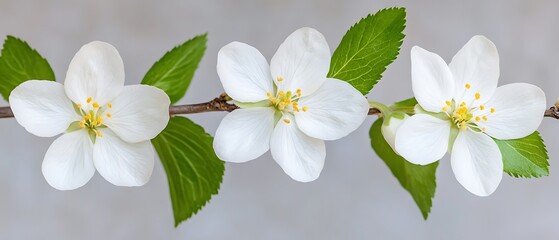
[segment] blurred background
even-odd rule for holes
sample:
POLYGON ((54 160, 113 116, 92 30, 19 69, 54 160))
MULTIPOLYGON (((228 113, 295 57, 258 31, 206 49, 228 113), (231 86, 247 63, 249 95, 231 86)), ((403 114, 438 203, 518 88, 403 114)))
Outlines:
MULTIPOLYGON (((369 117, 360 129, 344 139, 328 143, 326 165, 318 181, 305 184, 292 181, 272 159, 269 153, 247 164, 228 164, 220 193, 194 217, 175 228, 166 177, 158 160, 151 180, 146 186, 138 188, 114 187, 97 174, 86 186, 74 191, 58 191, 48 185, 41 174, 41 161, 53 139, 35 137, 27 132, 12 119, 0 119, 0 239, 556 239, 559 234, 559 162, 558 120, 545 119, 540 130, 548 145, 552 176, 539 179, 515 179, 506 175, 496 193, 486 198, 476 197, 461 187, 451 171, 448 156, 441 161, 437 175, 437 192, 429 219, 425 222, 412 199, 370 147, 368 130, 375 117, 369 117)), ((198 34, 209 32, 208 48, 183 103, 203 102, 212 99, 223 91, 215 70, 217 51, 230 41, 241 41, 257 47, 269 60, 283 39, 296 29, 305 26, 315 27, 325 35, 333 51, 347 29, 361 18, 384 7, 401 6, 408 8, 406 36, 399 58, 386 70, 383 79, 368 97, 374 100, 391 103, 411 96, 409 49, 416 44, 440 54, 447 61, 475 34, 485 35, 497 45, 501 59, 500 85, 515 82, 526 82, 538 85, 546 90, 549 106, 555 101, 559 87, 558 44, 559 3, 551 0, 393 1, 276 0, 140 1, 125 0, 69 1, 0 1, 0 38, 9 34, 21 37, 48 59, 59 81, 63 81, 70 60, 82 45, 94 40, 106 41, 116 46, 124 59, 128 84, 139 83, 152 64, 174 46, 198 34)), ((225 113, 206 113, 188 116, 213 134, 225 113)), ((6 102, 0 99, 0 106, 7 106, 6 102)))

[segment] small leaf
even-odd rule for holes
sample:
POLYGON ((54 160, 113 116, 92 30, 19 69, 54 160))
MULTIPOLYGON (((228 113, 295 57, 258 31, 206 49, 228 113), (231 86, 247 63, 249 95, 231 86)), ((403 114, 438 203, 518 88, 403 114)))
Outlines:
POLYGON ((407 108, 411 107, 411 108, 415 107, 418 103, 416 99, 413 97, 408 99, 407 99, 394 103, 391 107, 394 109, 407 108))
POLYGON ((0 58, 0 93, 7 102, 12 90, 22 83, 28 80, 55 80, 54 73, 46 59, 41 56, 37 51, 33 49, 24 41, 12 36, 8 36, 4 43, 0 58))
POLYGON ((164 131, 155 138, 152 142, 159 156, 167 175, 176 226, 196 213, 211 199, 212 195, 217 194, 224 174, 224 162, 218 159, 213 150, 212 144, 213 138, 205 132, 203 128, 185 117, 172 117, 168 125, 164 131))
POLYGON ((169 96, 172 104, 180 100, 185 94, 190 84, 196 70, 203 56, 206 49, 207 37, 207 33, 193 38, 167 52, 160 60, 155 63, 147 73, 142 81, 142 84, 151 85, 159 88, 165 91, 169 96))
POLYGON ((374 15, 370 15, 360 21, 348 30, 338 47, 333 53, 330 70, 328 74, 329 77, 346 81, 362 93, 367 94, 381 78, 387 66, 395 60, 398 54, 403 41, 404 36, 403 31, 405 27, 406 19, 406 15, 405 8, 390 8, 381 10, 374 15))
POLYGON ((436 170, 438 166, 438 161, 425 166, 412 164, 394 152, 381 133, 381 127, 384 119, 380 118, 375 121, 370 130, 371 145, 376 153, 385 163, 400 183, 411 195, 422 213, 424 219, 427 219, 429 213, 432 205, 432 200, 434 196, 436 188, 436 170))
POLYGON ((504 171, 511 176, 516 177, 527 177, 525 178, 548 176, 549 174, 549 167, 547 150, 542 138, 537 131, 530 135, 521 139, 507 140, 500 140, 494 139, 498 146, 502 154, 504 166, 504 171))

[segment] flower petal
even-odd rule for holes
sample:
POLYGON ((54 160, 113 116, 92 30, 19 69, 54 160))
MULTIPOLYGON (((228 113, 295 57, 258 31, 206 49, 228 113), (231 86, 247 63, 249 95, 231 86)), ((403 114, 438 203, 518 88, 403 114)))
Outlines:
POLYGON ((269 64, 262 54, 255 48, 244 43, 237 42, 233 42, 221 48, 218 54, 217 65, 217 72, 226 93, 232 98, 241 102, 256 102, 267 99, 267 92, 273 93, 273 82, 271 78, 269 64))
POLYGON ((459 133, 453 145, 451 156, 451 165, 456 178, 461 185, 473 194, 480 196, 488 196, 494 192, 502 179, 503 171, 503 165, 501 153, 496 143, 488 136, 482 133, 466 130, 459 133))
POLYGON ((42 172, 47 182, 53 187, 59 190, 72 190, 80 187, 84 185, 91 179, 95 172, 95 168, 93 162, 93 145, 85 129, 65 134, 56 139, 49 148, 42 164, 42 172))
POLYGON ((295 120, 285 115, 284 117, 291 122, 289 123, 282 121, 278 122, 273 132, 270 144, 271 148, 271 152, 274 159, 282 168, 286 174, 296 181, 305 182, 315 181, 319 176, 323 168, 326 154, 324 141, 314 138, 308 136, 298 129, 295 120))
POLYGON ((123 62, 117 50, 110 44, 98 41, 95 41, 83 46, 76 54, 72 60, 66 75, 65 86, 66 93, 71 100, 77 104, 81 104, 86 107, 88 97, 92 97, 93 102, 97 102, 100 105, 104 105, 115 98, 121 92, 124 85, 125 77, 123 62))
POLYGON ((347 82, 328 78, 320 88, 311 95, 302 98, 298 101, 299 111, 294 114, 296 119, 297 125, 304 133, 314 138, 325 140, 334 140, 344 137, 358 128, 366 118, 369 108, 368 102, 364 96, 347 82))
POLYGON ((414 164, 426 165, 434 162, 442 158, 447 151, 448 147, 451 126, 449 120, 442 120, 426 114, 416 114, 405 121, 400 127, 396 134, 395 144, 396 150, 402 157, 414 164))
POLYGON ((117 186, 141 186, 148 182, 151 176, 154 166, 155 153, 149 140, 137 143, 128 143, 120 139, 114 132, 109 129, 102 129, 103 136, 96 138, 93 151, 93 161, 98 172, 109 182, 117 186))
POLYGON ((110 107, 106 108, 103 118, 105 121, 104 123, 122 139, 127 142, 133 143, 150 140, 156 137, 166 126, 169 120, 169 110, 170 100, 167 94, 158 88, 152 86, 142 85, 131 85, 124 87, 122 93, 110 103, 110 107))
POLYGON ((483 36, 473 36, 459 51, 453 58, 449 66, 455 81, 455 100, 468 103, 472 102, 475 98, 476 93, 480 93, 479 102, 484 103, 491 97, 497 86, 499 75, 499 55, 496 47, 490 40, 483 36), (470 84, 470 89, 465 88, 466 84, 470 84))
POLYGON ((37 136, 44 137, 52 137, 64 132, 72 122, 80 120, 80 118, 74 110, 72 103, 65 94, 63 85, 52 81, 30 80, 21 84, 12 91, 9 98, 11 108, 18 123, 22 126, 29 132, 37 136))
POLYGON ((397 152, 395 146, 395 142, 396 134, 401 126, 410 116, 404 113, 400 112, 396 112, 388 116, 384 116, 383 124, 382 124, 381 128, 381 132, 383 136, 386 141, 397 154, 397 152))
POLYGON ((452 100, 454 93, 454 81, 450 70, 444 60, 438 55, 428 51, 418 46, 414 46, 411 51, 412 81, 412 88, 416 99, 423 109, 432 112, 441 112, 443 107, 446 106, 446 101, 452 100))
POLYGON ((485 127, 487 134, 495 138, 504 140, 509 139, 515 139, 524 137, 536 131, 543 119, 543 116, 546 109, 546 97, 544 92, 538 87, 530 84, 522 83, 515 83, 498 87, 493 96, 487 103, 484 110, 475 114, 487 115, 487 121, 483 121, 479 123, 480 127, 485 127))
POLYGON ((240 163, 255 159, 268 151, 270 144, 270 140, 275 124, 274 118, 275 110, 269 107, 255 107, 257 108, 238 109, 228 114, 222 121, 215 134, 213 145, 217 156, 224 161, 240 163))
POLYGON ((277 82, 279 90, 291 91, 295 91, 300 88, 304 97, 313 93, 322 85, 326 78, 330 65, 330 49, 323 35, 315 29, 309 28, 302 28, 297 30, 289 36, 286 39, 280 46, 271 61, 271 68, 272 78, 277 82), (278 83, 278 78, 284 79, 278 83))

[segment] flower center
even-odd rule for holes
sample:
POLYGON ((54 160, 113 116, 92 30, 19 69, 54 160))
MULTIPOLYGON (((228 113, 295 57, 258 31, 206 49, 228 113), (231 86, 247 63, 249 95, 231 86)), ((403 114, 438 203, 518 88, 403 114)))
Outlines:
MULTIPOLYGON (((309 107, 303 106, 302 108, 298 105, 298 101, 302 95, 302 90, 298 88, 295 92, 289 91, 286 92, 282 90, 277 91, 277 92, 274 96, 271 92, 267 92, 267 96, 272 105, 276 110, 282 114, 282 118, 286 114, 292 114, 295 112, 301 112, 299 111, 307 112, 309 107)), ((283 77, 277 77, 277 83, 276 88, 280 90, 283 81, 283 77)), ((283 120, 286 124, 290 124, 291 120, 284 118, 283 120)))
MULTIPOLYGON (((485 105, 475 103, 480 100, 481 96, 480 92, 475 92, 473 101, 469 104, 463 101, 458 105, 456 107, 457 102, 453 101, 446 101, 444 107, 442 107, 442 111, 448 116, 452 123, 456 125, 459 129, 464 130, 469 128, 478 130, 484 132, 486 131, 486 127, 482 127, 483 122, 487 121, 489 116, 495 112, 495 108, 486 109, 485 105)), ((472 87, 469 83, 465 83, 465 90, 464 94, 468 94, 468 90, 472 87)))
POLYGON ((81 104, 74 104, 74 108, 77 113, 82 117, 82 120, 76 122, 71 124, 68 131, 72 131, 76 130, 81 129, 87 130, 93 142, 95 142, 95 137, 103 137, 102 133, 100 129, 108 127, 104 123, 104 117, 108 118, 112 118, 112 114, 108 111, 114 106, 111 103, 101 106, 91 97, 86 99, 86 105, 84 106, 81 104))

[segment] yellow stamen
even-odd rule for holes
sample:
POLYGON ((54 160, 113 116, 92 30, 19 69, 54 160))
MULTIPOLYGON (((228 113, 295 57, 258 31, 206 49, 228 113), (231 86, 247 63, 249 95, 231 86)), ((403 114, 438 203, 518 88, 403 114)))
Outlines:
POLYGON ((475 99, 478 100, 479 100, 481 96, 479 92, 477 93, 475 93, 475 99))
POLYGON ((277 80, 278 82, 282 82, 283 80, 283 78, 282 77, 278 77, 277 80))
POLYGON ((490 111, 492 113, 496 112, 495 111, 495 108, 491 108, 490 111))
POLYGON ((451 106, 451 102, 449 101, 445 101, 445 103, 447 106, 451 106))
POLYGON ((112 108, 113 107, 111 103, 108 103, 107 107, 108 105, 108 108, 112 108))
POLYGON ((97 124, 97 125, 101 125, 103 121, 103 118, 99 116, 99 118, 98 116, 96 120, 97 124))
POLYGON ((88 114, 84 116, 84 119, 87 121, 91 119, 91 115, 88 114))
POLYGON ((484 128, 483 126, 482 131, 485 132, 486 130, 485 126, 484 128))
POLYGON ((109 118, 113 117, 112 116, 112 114, 108 113, 105 115, 109 118))
POLYGON ((466 103, 465 102, 461 102, 460 107, 465 107, 466 105, 466 103))
POLYGON ((299 112, 300 111, 298 107, 298 103, 297 102, 293 102, 292 105, 293 109, 297 112, 299 112))
POLYGON ((487 121, 487 116, 484 116, 482 117, 484 121, 487 121))
POLYGON ((465 86, 466 89, 470 89, 471 87, 472 86, 468 83, 466 83, 465 86))
POLYGON ((99 108, 100 107, 98 103, 96 102, 94 102, 93 105, 94 108, 99 108))
POLYGON ((80 124, 80 128, 85 128, 85 120, 81 120, 79 124, 80 124))
POLYGON ((302 90, 301 89, 297 89, 296 92, 297 95, 300 96, 302 95, 302 90))
POLYGON ((481 119, 479 116, 476 116, 475 119, 478 123, 481 119))
POLYGON ((480 110, 484 110, 485 109, 484 105, 481 105, 479 106, 480 110))
POLYGON ((286 100, 287 102, 290 98, 291 100, 292 94, 291 90, 290 92, 289 90, 286 94, 286 98, 287 98, 286 100))
POLYGON ((92 97, 88 97, 90 98, 87 98, 87 102, 88 104, 91 103, 92 99, 92 97))
POLYGON ((77 108, 80 108, 81 110, 82 106, 81 104, 77 104, 77 108))
POLYGON ((283 119, 283 120, 286 124, 290 124, 291 121, 288 119, 283 119))
POLYGON ((448 107, 444 106, 446 107, 442 107, 442 111, 447 111, 448 109, 448 107))
POLYGON ((308 108, 305 106, 302 108, 303 112, 307 112, 308 108))

